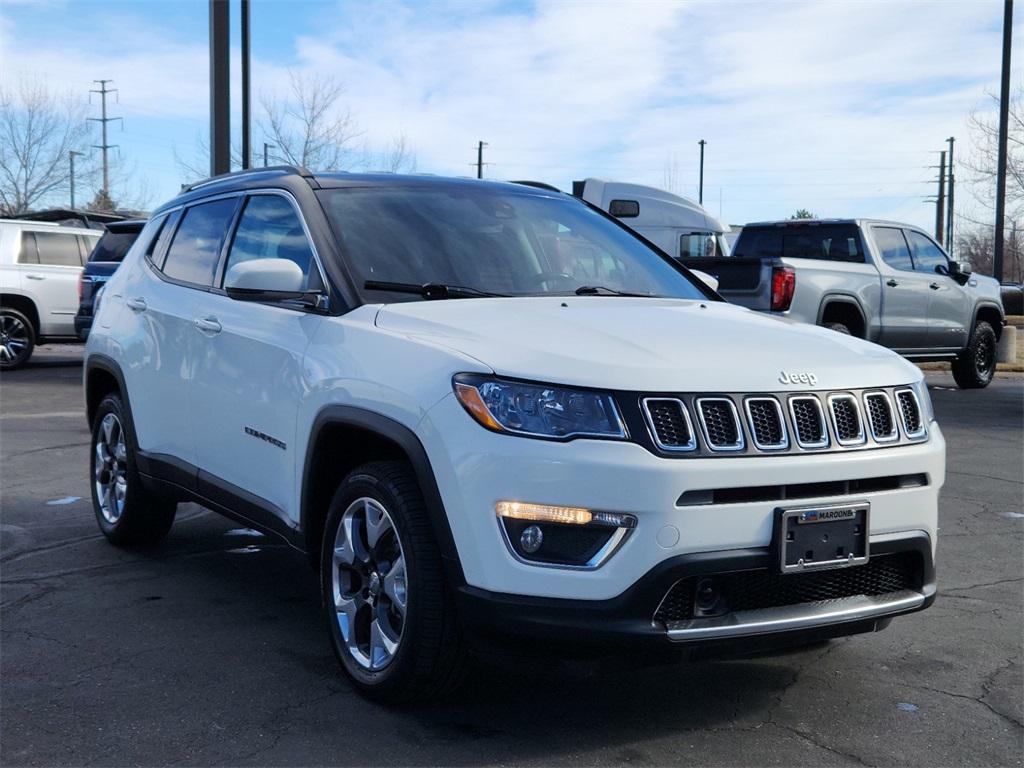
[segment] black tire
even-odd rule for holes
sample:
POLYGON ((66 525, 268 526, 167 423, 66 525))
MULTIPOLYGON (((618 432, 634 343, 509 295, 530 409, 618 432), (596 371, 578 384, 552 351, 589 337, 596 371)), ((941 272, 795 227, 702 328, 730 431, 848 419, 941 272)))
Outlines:
POLYGON ((963 389, 986 388, 992 380, 996 370, 997 340, 994 330, 988 322, 979 321, 973 330, 966 348, 956 359, 952 365, 953 376, 958 386, 963 389))
POLYGON ((0 308, 0 370, 12 370, 23 366, 30 358, 34 350, 36 339, 35 330, 30 320, 22 313, 12 308, 5 306, 0 308))
POLYGON ((121 546, 142 546, 153 545, 164 538, 172 527, 178 502, 151 493, 143 487, 136 465, 137 444, 129 414, 120 396, 114 392, 104 397, 97 409, 93 424, 90 446, 90 482, 94 512, 101 531, 111 543, 121 546), (112 443, 119 443, 123 449, 107 447, 112 443), (111 495, 104 493, 103 487, 111 488, 111 495), (123 478, 123 486, 116 481, 123 478), (101 458, 104 453, 109 459, 101 458))
POLYGON ((822 324, 824 327, 841 334, 848 335, 853 335, 849 327, 843 323, 839 322, 826 322, 822 324))
POLYGON ((454 594, 444 575, 442 560, 418 483, 410 467, 402 461, 366 463, 349 474, 338 487, 329 507, 321 552, 321 585, 324 611, 332 648, 347 676, 361 693, 371 699, 392 703, 435 698, 452 690, 462 681, 467 659, 454 605, 454 594), (396 648, 378 663, 373 645, 367 640, 365 653, 361 641, 372 636, 372 628, 359 629, 373 619, 386 623, 390 641, 399 618, 398 603, 389 598, 384 571, 393 569, 398 557, 403 557, 405 579, 401 583, 405 607, 396 648), (376 514, 381 533, 375 544, 362 548, 366 561, 353 557, 353 565, 337 564, 335 554, 338 532, 348 513, 348 527, 342 535, 343 540, 369 530, 363 521, 376 514), (365 499, 378 504, 386 513, 386 524, 376 508, 367 507, 365 499), (350 605, 350 613, 337 605, 350 605), (375 582, 379 591, 371 591, 375 582), (335 597, 336 584, 340 598, 335 597), (346 642, 345 631, 352 642, 346 642))

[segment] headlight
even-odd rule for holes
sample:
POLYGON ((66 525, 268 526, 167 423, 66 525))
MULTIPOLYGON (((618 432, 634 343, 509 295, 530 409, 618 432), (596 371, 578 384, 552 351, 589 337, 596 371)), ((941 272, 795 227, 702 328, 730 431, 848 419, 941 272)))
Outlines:
POLYGON ((627 435, 622 419, 612 397, 606 393, 574 389, 545 384, 526 383, 471 374, 457 374, 453 380, 453 387, 456 395, 469 414, 482 425, 491 430, 541 438, 566 440, 576 437, 588 437, 625 439, 627 435))
POLYGON ((933 407, 926 380, 923 378, 911 386, 917 396, 922 412, 922 418, 925 424, 929 424, 935 420, 933 407))

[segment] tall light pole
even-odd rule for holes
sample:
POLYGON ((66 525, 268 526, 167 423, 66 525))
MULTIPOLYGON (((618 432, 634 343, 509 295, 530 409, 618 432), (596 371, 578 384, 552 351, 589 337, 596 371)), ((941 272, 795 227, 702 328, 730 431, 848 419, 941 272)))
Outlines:
POLYGON ((70 206, 71 210, 75 210, 75 156, 83 156, 84 153, 72 150, 69 153, 70 177, 70 206))
POLYGON ((1001 88, 1000 93, 1000 106, 998 144, 995 238, 994 248, 993 275, 997 281, 1002 281, 1003 276, 1005 200, 1006 195, 1007 157, 1008 131, 1008 112, 1010 89, 1011 37, 1012 28, 1013 0, 1005 0, 1004 9, 1001 88))
POLYGON ((209 0, 210 127, 210 176, 228 173, 231 169, 230 146, 230 8, 228 0, 209 0))
POLYGON ((704 148, 706 144, 705 140, 701 139, 698 143, 700 147, 700 159, 699 182, 699 192, 698 201, 702 206, 703 200, 703 195, 704 163, 704 148))
POLYGON ((250 102, 251 94, 250 71, 250 0, 240 0, 241 30, 241 104, 242 158, 242 170, 249 169, 252 163, 251 138, 251 111, 250 102))
POLYGON ((954 148, 955 138, 950 136, 947 140, 949 147, 948 192, 946 230, 946 249, 948 254, 952 257, 955 246, 954 239, 954 186, 955 182, 954 167, 954 148))

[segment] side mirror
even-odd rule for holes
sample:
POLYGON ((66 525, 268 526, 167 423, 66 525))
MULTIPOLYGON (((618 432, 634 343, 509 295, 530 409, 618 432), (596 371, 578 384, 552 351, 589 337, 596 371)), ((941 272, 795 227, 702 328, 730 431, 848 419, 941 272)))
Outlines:
POLYGON ((718 291, 719 282, 718 279, 711 275, 699 270, 691 269, 692 274, 698 278, 702 282, 716 292, 718 291))
POLYGON ((956 271, 964 275, 968 276, 972 274, 973 270, 972 265, 967 261, 959 261, 954 263, 956 271))
POLYGON ((290 259, 257 259, 241 262, 231 267, 226 274, 224 282, 224 290, 230 298, 245 301, 271 301, 287 299, 299 299, 307 294, 304 290, 305 276, 300 267, 290 259))

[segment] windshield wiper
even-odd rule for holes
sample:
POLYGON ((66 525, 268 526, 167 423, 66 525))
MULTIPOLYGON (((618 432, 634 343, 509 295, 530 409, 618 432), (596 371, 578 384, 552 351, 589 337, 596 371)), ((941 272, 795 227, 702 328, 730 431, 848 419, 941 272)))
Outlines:
POLYGON ((505 297, 506 294, 487 292, 475 288, 437 283, 430 283, 420 284, 369 280, 364 283, 364 289, 417 294, 428 300, 462 298, 495 297, 505 297))
POLYGON ((646 294, 626 292, 613 289, 603 286, 592 286, 584 285, 575 289, 574 293, 579 296, 586 295, 611 295, 631 297, 652 297, 652 294, 646 294))

